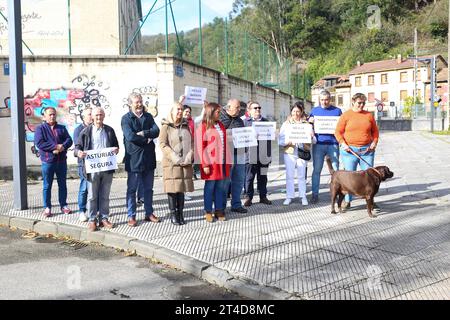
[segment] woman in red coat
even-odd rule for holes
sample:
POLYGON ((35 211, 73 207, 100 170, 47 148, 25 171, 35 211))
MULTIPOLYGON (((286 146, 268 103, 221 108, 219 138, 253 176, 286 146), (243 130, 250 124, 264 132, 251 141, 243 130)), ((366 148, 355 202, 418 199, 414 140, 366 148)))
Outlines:
POLYGON ((201 179, 205 180, 204 193, 204 202, 205 218, 207 222, 213 222, 215 217, 221 221, 225 220, 225 211, 227 190, 225 190, 225 179, 229 176, 229 172, 231 164, 227 159, 227 151, 226 130, 223 125, 219 120, 221 106, 215 103, 206 103, 205 110, 201 126, 201 130, 196 130, 197 138, 199 148, 201 179), (213 211, 213 204, 214 206, 214 214, 213 211))

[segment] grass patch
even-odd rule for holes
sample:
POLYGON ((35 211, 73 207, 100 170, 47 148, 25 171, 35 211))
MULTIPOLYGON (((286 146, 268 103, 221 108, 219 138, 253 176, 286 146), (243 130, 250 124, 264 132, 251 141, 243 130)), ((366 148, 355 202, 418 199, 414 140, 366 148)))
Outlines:
POLYGON ((448 130, 446 131, 434 131, 433 134, 440 135, 450 135, 450 131, 448 130))

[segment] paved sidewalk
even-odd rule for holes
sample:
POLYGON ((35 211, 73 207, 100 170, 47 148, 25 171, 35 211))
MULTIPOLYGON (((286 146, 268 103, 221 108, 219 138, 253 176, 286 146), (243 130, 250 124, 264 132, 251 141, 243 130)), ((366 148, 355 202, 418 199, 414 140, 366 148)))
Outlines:
MULTIPOLYGON (((203 217, 203 181, 195 181, 196 191, 192 194, 193 200, 186 202, 186 226, 175 226, 166 218, 159 224, 141 222, 137 228, 127 227, 125 204, 126 179, 114 179, 111 195, 111 220, 118 226, 111 231, 91 233, 87 231, 87 223, 78 222, 76 214, 68 216, 58 215, 48 219, 42 217, 42 182, 29 183, 29 210, 19 212, 12 210, 12 186, 10 182, 0 184, 0 223, 43 232, 64 233, 82 240, 89 240, 136 251, 140 254, 153 257, 252 298, 300 299, 450 299, 450 154, 450 137, 418 132, 382 132, 375 165, 387 164, 395 174, 394 178, 382 183, 376 201, 382 209, 374 220, 368 217, 364 201, 359 199, 352 203, 353 209, 343 214, 331 215, 328 187, 329 177, 325 167, 321 178, 320 203, 303 207, 297 200, 288 207, 283 206, 285 182, 283 167, 273 165, 269 175, 269 196, 274 205, 254 204, 246 215, 227 212, 227 221, 208 224, 203 217)), ((161 192, 162 184, 158 178, 155 182, 154 206, 156 215, 164 218, 168 213, 166 195, 161 192)), ((70 208, 76 209, 78 181, 72 180, 68 182, 70 208)), ((57 189, 53 187, 53 203, 57 205, 57 189)), ((312 172, 313 165, 309 164, 308 181, 312 172)), ((137 217, 143 219, 142 208, 137 217)))

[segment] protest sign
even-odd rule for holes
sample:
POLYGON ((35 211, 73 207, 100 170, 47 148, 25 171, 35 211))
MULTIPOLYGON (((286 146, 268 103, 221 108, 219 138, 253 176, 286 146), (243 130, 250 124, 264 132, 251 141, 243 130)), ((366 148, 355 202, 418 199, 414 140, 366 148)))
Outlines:
POLYGON ((286 129, 286 132, 285 141, 289 141, 295 144, 300 143, 311 143, 311 139, 312 127, 310 124, 306 123, 299 123, 297 124, 289 124, 286 129))
POLYGON ((105 149, 91 150, 86 151, 85 163, 86 167, 86 173, 93 173, 114 170, 118 168, 117 163, 116 153, 114 152, 114 148, 103 148, 105 149))
POLYGON ((334 134, 339 117, 337 116, 314 116, 314 129, 315 133, 326 134, 334 134))
POLYGON ((207 88, 185 86, 185 94, 184 92, 185 98, 184 103, 190 105, 192 104, 203 105, 206 98, 207 88))
POLYGON ((233 128, 232 131, 233 143, 235 148, 242 148, 246 147, 257 146, 257 143, 256 134, 253 127, 243 127, 241 128, 233 128))
POLYGON ((252 125, 255 130, 257 138, 257 140, 275 140, 276 122, 257 121, 253 121, 252 125))

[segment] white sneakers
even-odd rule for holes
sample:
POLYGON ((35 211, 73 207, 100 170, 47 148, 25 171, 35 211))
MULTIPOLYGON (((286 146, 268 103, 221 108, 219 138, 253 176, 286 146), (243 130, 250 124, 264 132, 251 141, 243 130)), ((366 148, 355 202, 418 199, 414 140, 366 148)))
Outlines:
POLYGON ((301 202, 303 206, 307 206, 309 204, 306 197, 302 197, 304 198, 301 198, 301 202))
POLYGON ((80 212, 79 215, 79 219, 81 222, 85 222, 88 221, 88 218, 84 212, 80 212))
MULTIPOLYGON (((303 206, 307 206, 309 204, 306 197, 302 197, 304 198, 300 198, 300 201, 303 206)), ((287 206, 291 204, 292 200, 293 199, 288 198, 287 197, 283 203, 283 205, 287 206)))

